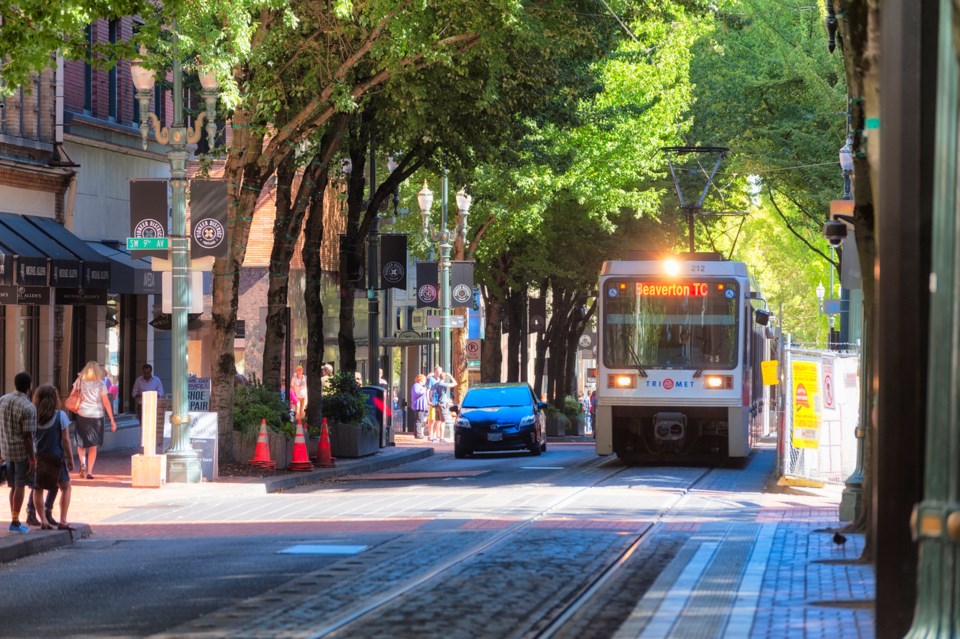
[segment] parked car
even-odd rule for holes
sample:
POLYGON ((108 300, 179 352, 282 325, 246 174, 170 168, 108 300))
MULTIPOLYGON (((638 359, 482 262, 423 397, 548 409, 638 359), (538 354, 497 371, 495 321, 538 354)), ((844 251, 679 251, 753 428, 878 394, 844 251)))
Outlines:
POLYGON ((539 455, 547 449, 545 411, 546 403, 538 401, 529 385, 525 383, 476 385, 467 392, 460 405, 455 430, 455 457, 462 458, 478 451, 495 451, 521 449, 528 449, 532 455, 539 455))

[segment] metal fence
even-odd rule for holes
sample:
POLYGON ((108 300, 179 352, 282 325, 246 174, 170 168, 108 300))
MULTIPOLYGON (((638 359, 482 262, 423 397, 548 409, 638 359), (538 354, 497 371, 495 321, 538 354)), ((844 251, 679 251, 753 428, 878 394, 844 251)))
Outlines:
POLYGON ((778 469, 782 482, 793 485, 821 485, 826 482, 843 482, 856 467, 856 430, 860 414, 860 357, 857 352, 820 349, 792 344, 788 334, 783 342, 779 358, 781 363, 777 406, 778 426, 778 469))

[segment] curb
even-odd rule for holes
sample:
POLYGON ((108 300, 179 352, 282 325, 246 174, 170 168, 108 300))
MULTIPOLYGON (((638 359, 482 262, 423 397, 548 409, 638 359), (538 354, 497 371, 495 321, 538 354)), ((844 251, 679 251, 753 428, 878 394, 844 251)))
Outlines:
POLYGON ((429 457, 434 454, 434 448, 409 448, 379 459, 375 457, 349 463, 339 467, 327 469, 318 469, 304 473, 289 474, 279 477, 266 479, 263 483, 266 492, 270 493, 315 483, 328 479, 358 474, 364 474, 398 466, 429 457))
POLYGON ((64 530, 46 531, 32 530, 28 535, 10 534, 0 537, 0 564, 12 562, 22 558, 71 545, 77 540, 87 538, 92 535, 92 530, 88 524, 74 524, 77 529, 73 532, 64 530))

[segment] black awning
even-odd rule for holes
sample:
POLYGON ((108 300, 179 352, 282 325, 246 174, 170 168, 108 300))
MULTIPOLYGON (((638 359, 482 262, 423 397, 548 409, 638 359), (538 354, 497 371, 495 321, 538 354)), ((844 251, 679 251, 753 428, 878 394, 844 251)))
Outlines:
POLYGON ((15 258, 15 275, 13 284, 23 286, 37 286, 44 287, 48 286, 48 257, 17 234, 3 227, 0 231, 0 252, 11 255, 15 258))
POLYGON ((88 246, 102 256, 110 261, 111 269, 111 283, 110 292, 122 294, 162 294, 162 282, 161 273, 152 271, 150 262, 142 258, 136 258, 118 246, 100 242, 88 241, 88 246))
POLYGON ((110 289, 111 266, 110 262, 92 248, 83 240, 52 219, 26 215, 21 218, 33 227, 32 232, 42 234, 50 238, 74 255, 81 261, 83 270, 81 288, 110 289))
POLYGON ((81 288, 81 263, 78 257, 45 234, 41 233, 22 216, 18 215, 0 213, 0 237, 6 238, 17 236, 32 246, 42 255, 49 259, 48 285, 52 287, 65 288, 81 288))

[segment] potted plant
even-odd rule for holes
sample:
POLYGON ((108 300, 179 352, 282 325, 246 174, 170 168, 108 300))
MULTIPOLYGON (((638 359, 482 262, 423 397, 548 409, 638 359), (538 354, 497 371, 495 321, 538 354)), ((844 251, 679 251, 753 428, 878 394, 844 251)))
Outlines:
POLYGON ((340 371, 329 378, 328 385, 323 389, 322 404, 323 416, 327 419, 330 432, 331 453, 334 457, 355 458, 377 453, 379 449, 379 428, 367 417, 366 400, 353 373, 348 371, 340 371))
POLYGON ((289 421, 288 408, 278 392, 268 388, 254 378, 248 384, 235 387, 233 418, 234 434, 238 461, 243 462, 252 458, 256 447, 261 423, 265 420, 268 428, 268 440, 271 457, 277 464, 278 469, 284 469, 287 464, 289 443, 293 438, 295 428, 289 421))

